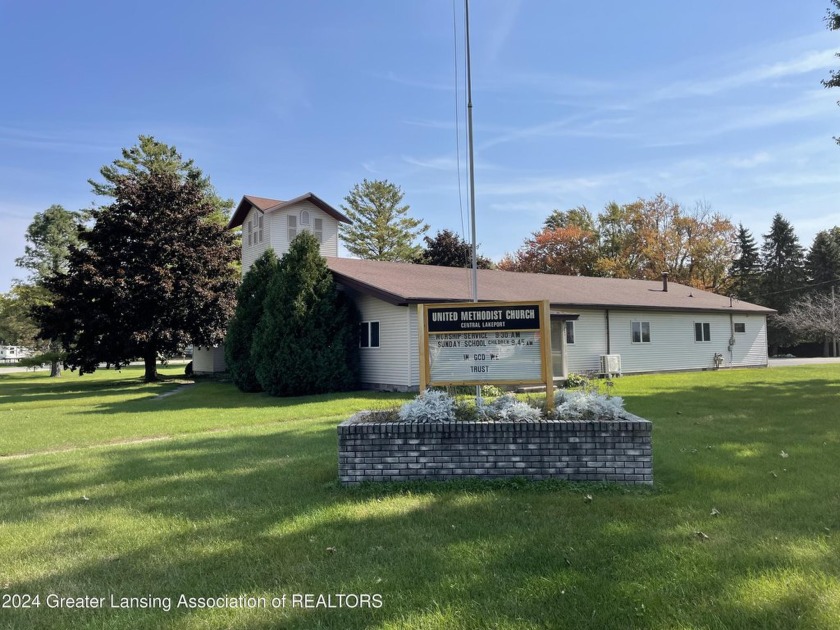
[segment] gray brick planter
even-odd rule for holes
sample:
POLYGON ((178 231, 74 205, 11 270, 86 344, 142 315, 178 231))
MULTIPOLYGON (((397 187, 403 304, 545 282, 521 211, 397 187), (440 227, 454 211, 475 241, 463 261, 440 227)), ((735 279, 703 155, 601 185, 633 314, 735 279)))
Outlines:
POLYGON ((350 485, 368 481, 444 480, 467 477, 491 478, 524 477, 530 479, 560 479, 576 481, 604 481, 628 484, 652 484, 651 422, 631 414, 623 421, 577 421, 428 423, 365 422, 366 412, 360 412, 338 426, 339 456, 339 476, 342 484, 350 485))

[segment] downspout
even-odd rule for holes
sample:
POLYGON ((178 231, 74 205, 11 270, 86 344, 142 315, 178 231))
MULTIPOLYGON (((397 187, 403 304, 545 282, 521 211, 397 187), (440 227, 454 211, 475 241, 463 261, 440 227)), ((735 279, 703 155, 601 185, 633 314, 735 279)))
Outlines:
POLYGON ((728 348, 730 357, 729 363, 731 368, 733 366, 734 356, 734 352, 733 347, 736 341, 734 327, 734 317, 731 311, 729 315, 730 323, 730 335, 729 344, 728 348))
POLYGON ((605 311, 605 317, 606 339, 606 354, 611 354, 610 329, 609 311, 607 308, 605 311))

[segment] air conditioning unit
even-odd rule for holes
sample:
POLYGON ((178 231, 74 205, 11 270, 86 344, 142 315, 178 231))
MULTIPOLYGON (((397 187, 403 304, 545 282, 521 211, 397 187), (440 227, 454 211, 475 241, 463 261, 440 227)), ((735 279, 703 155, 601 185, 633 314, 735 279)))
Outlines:
POLYGON ((617 354, 610 354, 606 355, 600 355, 601 373, 608 376, 617 375, 621 375, 621 356, 617 354))

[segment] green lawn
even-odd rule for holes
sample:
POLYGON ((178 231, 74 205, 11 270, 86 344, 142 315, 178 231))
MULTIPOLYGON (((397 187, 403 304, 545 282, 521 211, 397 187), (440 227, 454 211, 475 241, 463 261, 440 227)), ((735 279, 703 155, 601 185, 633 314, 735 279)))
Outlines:
POLYGON ((161 399, 178 381, 143 386, 136 371, 102 372, 80 378, 68 373, 57 382, 40 375, 0 375, 0 499, 0 606, 5 594, 40 594, 41 608, 24 610, 0 609, 0 628, 612 628, 840 628, 840 365, 630 377, 616 380, 616 394, 625 396, 629 410, 654 421, 654 489, 643 489, 555 483, 432 484, 344 489, 336 484, 336 424, 357 408, 391 406, 397 395, 365 394, 286 400, 241 394, 228 384, 203 382, 161 399), (266 596, 267 609, 48 609, 45 602, 49 593, 65 596, 168 597, 266 596), (381 609, 331 609, 271 608, 271 597, 299 594, 381 594, 381 609), (156 442, 120 443, 158 437, 156 442))

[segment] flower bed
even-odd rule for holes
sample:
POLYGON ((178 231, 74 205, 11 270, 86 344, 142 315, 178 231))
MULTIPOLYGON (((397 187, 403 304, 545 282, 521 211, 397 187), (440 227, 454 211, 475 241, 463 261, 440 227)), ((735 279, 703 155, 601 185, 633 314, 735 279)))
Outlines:
MULTIPOLYGON (((582 418, 603 403, 570 403, 565 413, 580 416, 576 419, 544 418, 522 409, 511 411, 515 404, 509 397, 503 402, 488 406, 485 417, 492 421, 454 421, 454 406, 433 393, 430 405, 435 412, 431 421, 417 412, 417 406, 410 403, 401 410, 399 416, 384 419, 372 412, 361 412, 339 425, 339 477, 342 484, 356 484, 366 481, 444 480, 465 477, 495 478, 522 477, 533 479, 562 479, 576 481, 604 481, 631 484, 652 484, 651 422, 626 412, 616 403, 607 403, 610 419, 582 418)), ((562 401, 557 410, 564 414, 562 401)))

